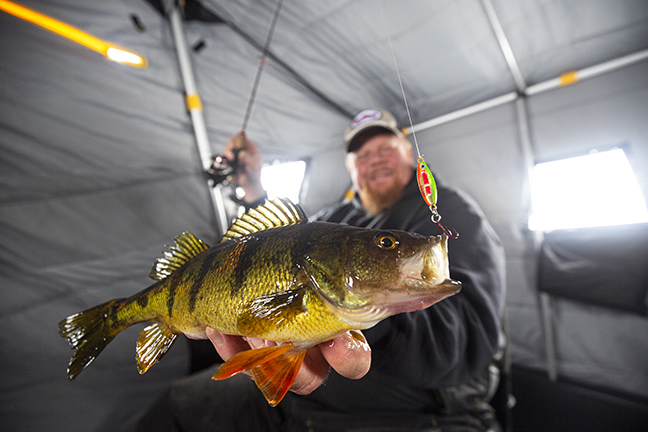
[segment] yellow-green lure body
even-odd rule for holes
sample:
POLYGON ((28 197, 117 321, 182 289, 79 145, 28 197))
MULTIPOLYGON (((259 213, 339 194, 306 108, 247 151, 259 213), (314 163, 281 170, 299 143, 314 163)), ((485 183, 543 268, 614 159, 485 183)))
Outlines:
POLYGON ((437 200, 438 194, 436 182, 427 164, 422 156, 417 157, 417 182, 422 196, 432 213, 431 220, 439 226, 448 237, 455 239, 459 237, 459 233, 455 230, 450 231, 440 223, 441 217, 437 209, 437 200))

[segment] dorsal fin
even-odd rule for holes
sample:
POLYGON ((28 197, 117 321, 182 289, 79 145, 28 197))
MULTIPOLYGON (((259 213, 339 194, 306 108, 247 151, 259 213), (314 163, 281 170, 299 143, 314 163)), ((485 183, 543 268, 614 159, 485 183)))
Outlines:
POLYGON ((158 259, 154 264, 149 275, 150 278, 159 281, 165 278, 174 272, 190 259, 209 248, 203 241, 197 238, 190 232, 184 232, 173 239, 176 246, 166 246, 170 250, 164 252, 164 257, 158 259))
POLYGON ((275 198, 272 200, 265 200, 264 204, 250 210, 240 218, 236 220, 222 238, 221 242, 240 237, 272 228, 299 224, 308 222, 308 218, 300 206, 293 204, 289 199, 275 198))

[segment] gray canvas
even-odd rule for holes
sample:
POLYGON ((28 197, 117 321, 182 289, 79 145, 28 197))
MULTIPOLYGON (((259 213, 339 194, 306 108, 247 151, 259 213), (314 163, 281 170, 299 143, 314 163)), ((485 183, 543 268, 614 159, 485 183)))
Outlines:
MULTIPOLYGON (((183 341, 145 375, 137 375, 133 351, 138 328, 126 330, 75 382, 68 383, 65 372, 71 350, 57 334, 57 324, 63 317, 112 298, 127 296, 148 286, 149 267, 178 233, 190 230, 210 244, 219 241, 217 222, 185 104, 181 77, 168 20, 147 1, 29 1, 25 5, 146 56, 150 66, 143 71, 107 61, 103 56, 0 11, 0 306, 0 390, 0 429, 14 431, 129 430, 172 380, 188 373, 189 353, 183 341), (132 14, 145 26, 142 32, 133 25, 132 14)), ((246 133, 259 146, 266 160, 307 158, 310 164, 303 206, 310 215, 340 197, 351 184, 343 164, 342 132, 356 111, 370 107, 390 109, 406 127, 407 116, 391 54, 390 39, 415 125, 517 90, 515 82, 480 0, 338 1, 287 1, 283 5, 246 133)), ((543 336, 536 291, 537 255, 532 234, 527 230, 528 192, 515 101, 417 133, 422 152, 439 177, 473 195, 503 240, 507 252, 510 343, 515 364, 540 370, 546 367, 543 336)), ((591 1, 492 0, 493 6, 527 86, 648 49, 648 4, 645 0, 591 1)), ((648 61, 643 61, 569 86, 525 97, 532 146, 536 160, 551 160, 614 145, 627 146, 645 196, 648 190, 648 61)), ((239 130, 276 2, 248 0, 204 0, 201 5, 224 22, 184 21, 184 25, 213 153, 220 153, 228 139, 239 130)), ((643 316, 555 297, 553 318, 559 375, 647 398, 648 392, 648 320, 643 316)))

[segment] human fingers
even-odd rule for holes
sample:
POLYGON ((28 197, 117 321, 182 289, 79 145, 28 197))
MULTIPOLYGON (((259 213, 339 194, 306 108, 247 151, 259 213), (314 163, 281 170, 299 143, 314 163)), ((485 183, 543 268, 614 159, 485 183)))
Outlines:
POLYGON ((371 350, 363 334, 359 331, 352 330, 308 350, 300 371, 291 387, 291 391, 303 395, 308 394, 315 390, 323 383, 332 367, 341 375, 347 378, 354 379, 362 378, 369 370, 371 365, 371 350))
MULTIPOLYGON (((343 334, 331 340, 318 345, 307 350, 303 363, 290 389, 291 391, 301 395, 309 394, 318 388, 324 381, 328 375, 331 365, 341 375, 351 379, 359 379, 368 372, 371 361, 371 351, 367 342, 361 332, 352 331, 343 334)), ((251 349, 277 345, 277 343, 258 338, 227 335, 207 327, 206 334, 223 360, 227 360, 239 352, 251 349)))
POLYGON ((234 148, 239 147, 240 145, 240 140, 245 137, 239 131, 239 133, 231 137, 227 143, 223 151, 223 155, 230 161, 234 159, 234 148))
POLYGON ((206 334, 208 338, 212 343, 214 347, 222 359, 226 361, 237 353, 250 349, 249 345, 242 337, 224 334, 217 331, 207 326, 206 330, 206 334))
POLYGON ((242 132, 239 133, 230 138, 223 151, 224 156, 230 160, 234 160, 234 150, 239 149, 239 159, 244 156, 249 161, 256 161, 256 159, 260 159, 260 154, 258 149, 254 143, 248 139, 246 135, 242 132))
POLYGON ((245 171, 246 175, 250 176, 252 180, 260 177, 260 173, 263 163, 261 155, 255 144, 246 139, 244 145, 240 149, 238 156, 238 161, 239 167, 245 171))
POLYGON ((364 335, 359 330, 351 330, 331 340, 322 343, 318 345, 324 358, 340 375, 350 379, 359 379, 368 373, 371 366, 371 349, 364 335))
POLYGON ((308 349, 301 367, 290 389, 293 392, 301 395, 305 395, 309 394, 318 388, 328 376, 330 368, 328 363, 322 354, 321 350, 317 346, 308 349))

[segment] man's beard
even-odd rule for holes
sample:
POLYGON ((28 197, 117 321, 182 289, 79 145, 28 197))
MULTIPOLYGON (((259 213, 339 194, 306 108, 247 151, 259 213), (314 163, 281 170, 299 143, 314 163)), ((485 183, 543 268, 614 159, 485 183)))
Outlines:
POLYGON ((389 189, 383 192, 377 192, 368 187, 359 192, 359 196, 363 206, 367 211, 373 215, 377 215, 383 211, 392 207, 399 201, 402 195, 405 185, 402 185, 398 182, 394 182, 389 189))

